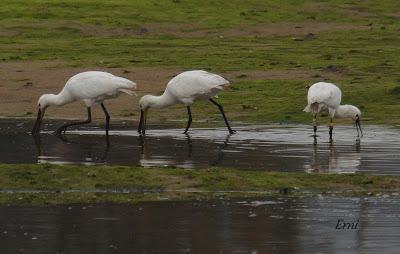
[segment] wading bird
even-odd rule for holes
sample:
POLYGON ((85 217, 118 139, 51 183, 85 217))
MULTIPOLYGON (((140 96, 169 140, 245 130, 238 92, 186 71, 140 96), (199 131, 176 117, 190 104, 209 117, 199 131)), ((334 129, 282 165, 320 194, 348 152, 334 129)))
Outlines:
POLYGON ((96 71, 89 71, 77 74, 69 79, 60 93, 56 94, 45 94, 40 97, 37 104, 38 110, 37 119, 31 133, 36 134, 40 132, 40 126, 47 107, 55 105, 56 106, 60 106, 72 102, 80 100, 84 102, 87 108, 88 117, 86 121, 77 122, 64 124, 64 125, 57 129, 56 134, 59 135, 69 127, 76 125, 91 123, 91 108, 93 104, 100 103, 104 113, 106 122, 105 125, 106 132, 108 135, 110 116, 103 102, 104 100, 116 97, 121 93, 134 94, 131 90, 136 88, 136 84, 130 80, 120 77, 115 76, 111 73, 96 71))
POLYGON ((340 105, 341 101, 341 91, 336 85, 329 83, 319 82, 314 84, 309 88, 308 93, 308 104, 303 111, 307 112, 311 112, 313 116, 314 132, 314 136, 316 136, 317 128, 317 114, 324 111, 328 111, 330 119, 329 128, 330 126, 329 135, 332 140, 333 124, 333 118, 350 118, 354 120, 357 131, 358 136, 363 135, 361 128, 360 120, 361 114, 360 110, 356 107, 351 105, 340 105))
POLYGON ((148 108, 164 108, 175 104, 182 103, 187 107, 188 119, 187 125, 184 133, 187 133, 192 122, 191 108, 189 107, 198 99, 208 100, 212 103, 217 106, 223 117, 230 134, 236 133, 231 128, 225 114, 222 106, 213 99, 214 96, 226 86, 229 85, 229 81, 218 75, 201 70, 195 70, 191 71, 188 71, 181 73, 170 80, 163 94, 159 96, 146 95, 141 98, 139 102, 141 113, 140 122, 138 128, 138 132, 145 135, 147 115, 148 108))

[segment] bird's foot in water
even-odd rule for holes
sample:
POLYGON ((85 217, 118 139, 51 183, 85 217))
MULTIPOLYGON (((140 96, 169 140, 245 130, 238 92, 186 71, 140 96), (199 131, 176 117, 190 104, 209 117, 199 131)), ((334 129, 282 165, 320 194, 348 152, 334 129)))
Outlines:
POLYGON ((67 128, 61 128, 57 129, 54 133, 54 135, 59 136, 65 135, 66 129, 67 128))
POLYGON ((62 134, 62 131, 58 131, 58 130, 54 132, 54 135, 58 137, 62 136, 63 132, 62 134))
POLYGON ((231 135, 237 133, 237 131, 232 129, 229 129, 229 132, 231 135))

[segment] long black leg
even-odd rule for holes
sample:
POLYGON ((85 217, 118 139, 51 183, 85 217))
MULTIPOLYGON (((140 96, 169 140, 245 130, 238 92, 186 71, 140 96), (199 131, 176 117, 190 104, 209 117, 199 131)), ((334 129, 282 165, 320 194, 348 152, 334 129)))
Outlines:
POLYGON ((226 125, 228 129, 230 134, 233 134, 237 131, 232 130, 226 117, 224 112, 223 107, 214 100, 212 98, 208 99, 215 105, 218 107, 224 119, 226 125))
POLYGON ((188 131, 192 122, 192 118, 190 106, 187 106, 188 118, 188 120, 186 128, 184 132, 186 134, 188 131))
POLYGON ((105 115, 105 119, 106 121, 105 125, 106 135, 108 135, 109 130, 110 116, 104 104, 102 103, 101 102, 101 106, 105 115))
POLYGON ((331 117, 330 120, 329 131, 330 141, 332 141, 333 129, 333 120, 331 117))
POLYGON ((317 114, 314 114, 313 117, 313 125, 314 133, 314 137, 316 137, 317 133, 317 114))
POLYGON ((143 122, 144 118, 143 120, 144 116, 144 112, 145 111, 141 110, 140 119, 138 126, 138 133, 141 134, 142 134, 143 122))
POLYGON ((65 124, 56 130, 56 135, 60 135, 63 131, 65 132, 68 127, 77 125, 86 124, 87 124, 91 122, 91 107, 88 107, 87 109, 88 119, 85 121, 71 123, 65 124))

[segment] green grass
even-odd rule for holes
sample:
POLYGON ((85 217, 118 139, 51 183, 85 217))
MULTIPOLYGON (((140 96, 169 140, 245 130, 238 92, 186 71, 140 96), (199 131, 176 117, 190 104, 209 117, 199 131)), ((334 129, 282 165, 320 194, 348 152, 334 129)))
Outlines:
POLYGON ((361 195, 370 192, 394 192, 400 190, 400 177, 394 176, 376 176, 360 174, 325 174, 285 173, 262 171, 241 170, 224 168, 215 168, 191 170, 172 168, 154 168, 107 166, 65 166, 45 164, 38 165, 26 164, 0 164, 0 191, 0 203, 58 203, 110 201, 115 202, 134 202, 150 200, 157 200, 161 198, 175 199, 211 198, 222 194, 231 197, 239 196, 243 197, 269 195, 296 195, 328 193, 334 193, 338 195, 361 195), (113 193, 114 190, 132 190, 128 193, 113 193), (37 193, 33 191, 41 191, 44 193, 37 193))
POLYGON ((246 23, 252 24, 260 22, 297 22, 307 20, 354 22, 362 22, 366 15, 371 20, 376 20, 378 15, 382 15, 383 20, 389 22, 394 18, 390 15, 398 8, 396 1, 388 0, 376 2, 371 0, 365 1, 346 1, 342 0, 324 1, 306 0, 270 1, 250 0, 246 1, 236 0, 229 1, 215 0, 196 1, 192 0, 167 0, 163 1, 151 0, 142 1, 134 0, 107 0, 103 1, 83 0, 54 1, 49 0, 3 0, 0 14, 1 19, 16 22, 41 22, 45 21, 56 22, 61 20, 72 21, 78 20, 84 23, 111 26, 129 26, 144 22, 161 23, 169 22, 180 23, 198 23, 208 27, 220 27, 236 25, 246 23), (350 11, 353 11, 353 15, 349 15, 350 11), (358 12, 363 15, 356 15, 358 12))
MULTIPOLYGON (((343 102, 358 105, 363 112, 363 117, 372 123, 400 124, 398 98, 400 59, 399 17, 400 9, 397 0, 373 1, 350 1, 338 0, 326 1, 304 0, 276 1, 269 0, 233 1, 209 0, 205 1, 183 0, 157 1, 153 0, 139 1, 117 0, 98 1, 80 0, 54 1, 34 1, 20 0, 16 1, 3 1, 0 16, 0 58, 3 62, 14 61, 37 61, 60 60, 66 65, 78 67, 147 67, 193 69, 205 69, 224 74, 230 71, 246 71, 297 70, 307 72, 333 70, 335 75, 327 80, 338 84, 344 92, 343 102), (217 36, 229 29, 250 30, 254 27, 283 23, 293 27, 304 22, 314 24, 328 23, 361 25, 362 29, 340 29, 320 32, 309 38, 302 36, 262 34, 236 35, 225 37, 217 36), (192 32, 214 31, 194 38, 192 32), (147 33, 138 33, 142 27, 149 27, 147 33), (125 33, 112 33, 113 30, 129 31, 125 33)), ((223 93, 221 99, 231 119, 252 122, 308 122, 310 117, 300 111, 305 107, 306 85, 325 78, 315 77, 300 79, 288 74, 284 80, 261 80, 241 78, 233 78, 233 89, 223 93), (250 111, 241 105, 252 105, 256 109, 250 111)), ((213 111, 212 107, 205 106, 197 116, 204 118, 213 111)), ((182 118, 181 110, 168 111, 175 118, 182 118)), ((159 121, 162 114, 155 114, 159 121)))

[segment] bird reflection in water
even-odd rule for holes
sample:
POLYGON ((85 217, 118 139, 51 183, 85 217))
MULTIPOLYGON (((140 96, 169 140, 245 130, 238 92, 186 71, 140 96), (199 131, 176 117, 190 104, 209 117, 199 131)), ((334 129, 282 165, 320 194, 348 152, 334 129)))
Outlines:
POLYGON ((336 146, 333 142, 329 142, 329 143, 325 150, 326 143, 319 145, 315 142, 313 143, 310 164, 306 163, 305 167, 305 171, 310 172, 316 172, 339 173, 356 173, 359 169, 361 162, 361 144, 360 139, 356 139, 355 144, 352 146, 350 151, 343 151, 344 147, 336 146))
POLYGON ((33 137, 37 152, 37 163, 45 163, 64 164, 75 163, 87 165, 100 164, 105 164, 110 148, 110 137, 107 135, 101 137, 104 141, 104 146, 100 145, 103 142, 93 142, 99 140, 98 137, 89 137, 86 139, 91 141, 86 143, 84 138, 83 140, 81 135, 78 139, 70 139, 63 135, 57 136, 46 136, 46 138, 59 140, 56 142, 48 142, 53 144, 47 148, 50 151, 46 151, 46 145, 43 141, 41 135, 33 135, 33 137), (100 156, 96 155, 100 147, 101 151, 100 156), (52 152, 53 149, 56 152, 52 152))
MULTIPOLYGON (((164 149, 163 147, 157 146, 151 147, 152 143, 154 143, 154 138, 142 135, 138 136, 138 142, 141 147, 141 152, 140 165, 146 167, 165 167, 194 168, 200 166, 196 164, 196 155, 204 156, 210 158, 209 165, 214 166, 220 165, 224 157, 224 149, 228 146, 229 140, 232 134, 228 134, 222 144, 217 147, 216 155, 217 155, 215 159, 211 159, 212 157, 209 153, 214 150, 207 147, 207 150, 202 149, 202 154, 196 154, 196 142, 187 132, 184 136, 185 143, 177 142, 173 146, 168 144, 168 147, 164 149), (157 155, 158 149, 161 149, 160 154, 162 155, 157 155), (182 151, 188 151, 183 154, 182 151)), ((157 139, 155 143, 159 144, 157 139)))
MULTIPOLYGON (((173 146, 169 144, 167 148, 163 149, 165 148, 159 146, 152 148, 153 138, 147 136, 141 135, 138 136, 138 141, 141 148, 141 154, 139 164, 144 167, 169 167, 190 168, 194 168, 194 163, 191 159, 192 147, 192 142, 188 134, 184 134, 187 141, 187 155, 183 156, 178 151, 183 151, 182 147, 177 147, 178 143, 173 146), (162 155, 157 155, 157 149, 161 149, 162 155), (155 150, 155 154, 153 154, 155 150)), ((156 143, 160 144, 159 143, 156 137, 156 143)))
POLYGON ((228 134, 225 139, 223 143, 218 148, 217 157, 215 161, 210 163, 212 166, 216 166, 220 165, 223 160, 224 156, 224 149, 228 146, 230 138, 233 134, 228 134))

